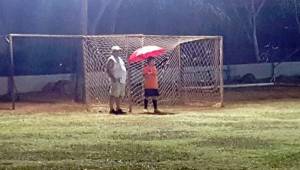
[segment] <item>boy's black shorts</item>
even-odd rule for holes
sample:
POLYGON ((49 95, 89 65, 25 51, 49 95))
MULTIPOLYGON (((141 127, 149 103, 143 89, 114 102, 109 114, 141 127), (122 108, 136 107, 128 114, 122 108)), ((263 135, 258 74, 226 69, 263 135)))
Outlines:
POLYGON ((144 92, 144 96, 147 97, 154 97, 159 96, 159 92, 158 89, 145 89, 144 92))

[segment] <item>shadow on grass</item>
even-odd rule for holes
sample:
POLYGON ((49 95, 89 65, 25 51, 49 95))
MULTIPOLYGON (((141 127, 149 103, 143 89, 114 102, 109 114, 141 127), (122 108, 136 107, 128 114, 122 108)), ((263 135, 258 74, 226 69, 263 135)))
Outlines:
POLYGON ((57 148, 41 150, 27 150, 17 147, 11 147, 11 144, 0 148, 0 168, 7 169, 11 167, 23 169, 40 168, 42 167, 56 169, 65 169, 83 167, 87 168, 88 167, 93 169, 98 167, 105 167, 109 169, 149 169, 157 169, 157 163, 163 161, 182 161, 195 160, 194 155, 192 155, 188 152, 178 150, 172 147, 157 148, 157 147, 145 144, 131 143, 117 141, 115 142, 99 143, 94 145, 74 144, 67 146, 62 146, 57 148))
POLYGON ((290 152, 280 153, 271 153, 266 156, 265 156, 264 160, 265 159, 268 165, 272 168, 279 169, 288 167, 292 169, 293 168, 298 169, 300 166, 300 152, 294 152, 288 151, 290 152))
POLYGON ((192 142, 192 145, 196 145, 198 147, 209 146, 213 146, 218 148, 233 149, 253 149, 251 150, 260 149, 264 149, 268 148, 268 149, 273 146, 271 142, 269 140, 265 140, 255 137, 244 137, 236 136, 238 137, 230 136, 228 137, 213 137, 209 138, 206 140, 202 141, 192 142))
POLYGON ((176 113, 170 112, 166 112, 164 111, 160 113, 146 112, 148 113, 142 112, 136 114, 150 115, 155 115, 159 116, 168 115, 176 115, 176 113))
POLYGON ((14 110, 10 107, 12 106, 7 106, 5 107, 0 107, 0 111, 12 111, 14 110))
POLYGON ((153 131, 137 133, 131 133, 126 134, 122 133, 116 134, 111 135, 110 137, 115 140, 128 140, 143 141, 162 140, 174 140, 189 139, 197 137, 197 132, 193 131, 173 130, 175 131, 165 130, 160 130, 158 131, 153 131))

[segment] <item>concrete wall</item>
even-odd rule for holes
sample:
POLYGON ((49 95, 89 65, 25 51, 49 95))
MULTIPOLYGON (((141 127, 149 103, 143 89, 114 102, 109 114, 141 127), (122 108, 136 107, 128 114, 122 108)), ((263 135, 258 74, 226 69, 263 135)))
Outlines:
MULTIPOLYGON (((248 73, 254 74, 256 78, 259 79, 267 78, 271 76, 272 67, 271 64, 247 64, 243 65, 232 65, 224 66, 224 69, 226 70, 227 69, 231 71, 228 73, 227 74, 230 74, 231 79, 232 78, 242 76, 248 73)), ((225 75, 226 75, 226 71, 225 70, 224 72, 224 78, 226 79, 225 75)))
MULTIPOLYGON (((16 76, 15 78, 16 84, 18 91, 22 93, 26 92, 39 91, 49 82, 55 82, 61 80, 72 80, 72 74, 59 74, 57 75, 53 75, 31 76, 16 76)), ((271 64, 267 64, 263 63, 264 64, 254 64, 236 65, 224 66, 224 70, 230 69, 230 74, 231 78, 238 76, 242 77, 244 75, 248 73, 252 73, 258 79, 269 78, 271 75, 271 71, 272 67, 271 64)), ((291 62, 287 63, 283 63, 278 66, 275 71, 275 75, 285 75, 289 76, 296 75, 300 75, 300 62, 291 62)), ((0 77, 0 95, 7 93, 7 77, 0 77)), ((224 71, 224 78, 226 79, 226 71, 224 71)))
MULTIPOLYGON (((22 93, 38 91, 42 90, 43 87, 47 84, 51 82, 56 82, 60 80, 71 80, 72 78, 72 74, 59 74, 55 75, 51 75, 33 76, 17 76, 15 77, 15 81, 18 92, 22 93)), ((0 77, 0 95, 7 93, 7 79, 8 78, 0 77)))
POLYGON ((2 95, 6 93, 7 93, 7 88, 8 90, 7 84, 8 86, 7 80, 8 79, 4 77, 0 77, 0 95, 2 95))
MULTIPOLYGON (((249 73, 253 74, 257 79, 271 78, 272 74, 272 64, 268 63, 262 63, 260 64, 252 64, 234 65, 230 65, 224 66, 224 79, 227 79, 226 75, 230 74, 231 79, 232 78, 240 76, 241 77, 246 74, 249 73), (228 74, 228 70, 230 70, 229 72, 228 74)), ((300 62, 285 62, 287 63, 282 63, 276 67, 275 71, 275 75, 277 76, 282 75, 291 76, 296 75, 300 75, 300 62)))
POLYGON ((300 62, 290 62, 288 63, 282 63, 276 68, 275 73, 277 75, 288 75, 286 76, 300 75, 300 62))

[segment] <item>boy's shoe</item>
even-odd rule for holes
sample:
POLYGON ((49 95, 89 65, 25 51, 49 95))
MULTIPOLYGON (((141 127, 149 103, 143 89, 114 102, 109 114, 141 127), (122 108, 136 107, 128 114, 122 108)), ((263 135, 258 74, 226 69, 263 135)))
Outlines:
POLYGON ((143 111, 145 114, 149 113, 149 110, 147 109, 143 109, 143 111))
POLYGON ((119 115, 126 114, 126 111, 125 113, 122 109, 118 109, 116 112, 116 114, 121 114, 119 115))
POLYGON ((162 112, 160 110, 156 109, 154 110, 154 114, 162 114, 162 112))

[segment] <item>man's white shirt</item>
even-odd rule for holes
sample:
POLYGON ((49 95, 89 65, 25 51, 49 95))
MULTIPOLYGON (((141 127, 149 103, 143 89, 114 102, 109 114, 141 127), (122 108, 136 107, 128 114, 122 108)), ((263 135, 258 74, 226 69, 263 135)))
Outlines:
POLYGON ((112 60, 114 63, 114 67, 112 69, 112 73, 115 78, 120 79, 120 83, 125 84, 126 84, 127 74, 127 72, 125 64, 121 57, 116 57, 112 55, 108 58, 108 61, 112 60))

